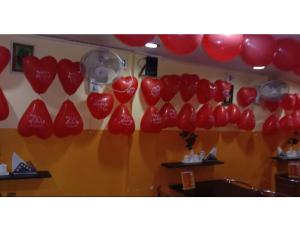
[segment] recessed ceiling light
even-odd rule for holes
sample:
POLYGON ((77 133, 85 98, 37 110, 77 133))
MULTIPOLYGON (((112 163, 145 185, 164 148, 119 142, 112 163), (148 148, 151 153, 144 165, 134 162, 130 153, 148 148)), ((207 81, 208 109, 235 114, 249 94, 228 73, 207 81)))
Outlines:
POLYGON ((145 46, 145 47, 153 49, 158 48, 158 44, 149 42, 150 43, 146 43, 145 46))
POLYGON ((256 70, 261 70, 266 68, 266 66, 254 66, 253 69, 256 70))

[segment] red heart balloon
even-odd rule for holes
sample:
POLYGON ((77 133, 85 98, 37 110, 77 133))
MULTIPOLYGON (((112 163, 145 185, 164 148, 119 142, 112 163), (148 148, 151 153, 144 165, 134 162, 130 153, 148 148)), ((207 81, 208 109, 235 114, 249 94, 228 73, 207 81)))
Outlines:
POLYGON ((232 84, 231 84, 226 81, 221 80, 217 80, 214 85, 215 85, 216 89, 214 96, 214 99, 216 102, 220 102, 225 100, 230 94, 231 88, 232 88, 232 84))
POLYGON ((280 101, 274 101, 266 100, 261 101, 263 102, 263 104, 264 108, 268 109, 271 113, 272 112, 276 111, 280 104, 280 101))
POLYGON ((179 91, 181 79, 180 76, 176 75, 166 75, 162 77, 161 80, 163 84, 163 89, 161 93, 161 98, 165 101, 167 102, 173 99, 173 98, 177 93, 179 91))
POLYGON ((134 77, 129 76, 125 77, 120 77, 115 81, 113 82, 112 87, 115 95, 119 102, 124 104, 130 101, 135 94, 138 87, 138 82, 136 78, 134 77))
POLYGON ((69 100, 65 100, 60 109, 54 121, 54 134, 58 137, 65 137, 69 135, 77 135, 81 133, 83 129, 83 121, 81 117, 74 104, 69 100))
POLYGON ((58 66, 58 76, 61 83, 65 91, 68 95, 71 95, 75 93, 81 84, 83 80, 83 77, 80 71, 80 63, 78 62, 73 62, 67 59, 63 59, 59 61, 58 66))
POLYGON ((269 135, 274 134, 278 131, 280 126, 279 123, 279 118, 277 116, 273 114, 274 115, 269 116, 265 121, 262 128, 263 134, 269 135))
POLYGON ((250 131, 254 129, 255 127, 255 117, 253 111, 251 109, 247 109, 243 111, 241 115, 240 121, 237 123, 238 127, 239 128, 243 130, 250 131))
POLYGON ((285 116, 281 118, 279 122, 280 126, 280 129, 286 132, 289 132, 293 130, 294 128, 294 120, 292 115, 285 115, 285 116))
POLYGON ((177 122, 177 113, 174 107, 169 103, 165 103, 160 110, 160 114, 162 118, 162 122, 163 128, 174 127, 176 126, 177 122))
POLYGON ((212 58, 218 61, 227 61, 231 60, 236 57, 240 53, 243 40, 243 35, 235 34, 228 35, 222 34, 210 34, 208 35, 204 35, 203 38, 202 45, 205 52, 212 58))
POLYGON ((24 73, 27 79, 31 85, 34 91, 38 93, 39 94, 46 92, 50 85, 53 81, 57 72, 57 63, 56 59, 50 56, 47 56, 41 59, 39 59, 34 56, 28 56, 24 58, 23 59, 23 67, 24 73))
POLYGON ((241 54, 240 55, 244 62, 252 66, 266 66, 272 63, 276 46, 276 40, 270 35, 261 35, 263 34, 258 35, 252 34, 254 35, 244 35, 244 40, 242 46, 241 54))
POLYGON ((295 108, 296 102, 296 98, 294 94, 287 94, 283 95, 283 96, 281 100, 281 106, 283 109, 288 111, 296 109, 295 108))
POLYGON ((185 102, 189 101, 197 92, 199 78, 197 75, 193 74, 183 74, 181 77, 180 92, 182 100, 185 102))
POLYGON ((149 106, 154 106, 159 100, 161 96, 161 93, 163 88, 163 84, 161 80, 150 77, 147 77, 143 79, 141 84, 142 92, 146 102, 149 106))
POLYGON ((221 105, 217 105, 219 106, 215 107, 214 111, 214 115, 215 125, 217 127, 221 127, 226 126, 229 121, 229 118, 228 113, 225 107, 221 105))
POLYGON ((276 50, 274 54, 273 63, 275 66, 281 70, 288 71, 295 69, 298 65, 299 60, 300 56, 300 47, 299 43, 295 40, 291 38, 282 38, 277 40, 276 46, 276 50))
POLYGON ((24 113, 19 122, 18 126, 18 130, 21 135, 27 137, 31 137, 29 136, 35 135, 40 138, 45 139, 50 137, 53 131, 53 126, 51 118, 49 113, 44 102, 38 99, 35 100, 31 102, 31 103, 24 113))
POLYGON ((10 58, 10 52, 6 47, 0 46, 0 75, 5 68, 9 62, 10 58))
POLYGON ((94 93, 90 93, 87 99, 87 105, 89 110, 93 116, 95 118, 100 120, 103 119, 108 116, 111 112, 113 107, 114 101, 113 96, 109 93, 98 93, 92 92, 94 93))
POLYGON ((295 93, 294 95, 296 100, 295 102, 294 109, 296 110, 300 110, 300 94, 299 93, 295 93))
POLYGON ((215 92, 216 92, 216 88, 214 84, 215 83, 212 83, 206 79, 200 79, 198 82, 197 95, 198 101, 203 104, 207 103, 209 101, 214 98, 215 92))
POLYGON ((8 117, 9 113, 9 109, 7 101, 5 96, 1 88, 0 89, 0 119, 1 121, 6 119, 8 117))
POLYGON ((117 107, 116 108, 110 118, 108 125, 108 130, 113 134, 119 134, 130 135, 134 133, 135 129, 135 123, 133 118, 131 114, 125 105, 122 104, 117 107))
POLYGON ((123 43, 129 46, 141 47, 155 38, 155 35, 149 34, 119 34, 114 36, 121 41, 123 43))
POLYGON ((291 115, 292 115, 293 119, 293 123, 294 127, 295 130, 299 130, 300 128, 300 111, 298 110, 294 111, 293 111, 291 115))
POLYGON ((153 133, 157 133, 161 131, 163 127, 163 125, 162 118, 158 109, 153 106, 152 106, 148 108, 147 109, 144 114, 141 121, 141 130, 144 132, 153 133))
POLYGON ((197 115, 194 108, 191 104, 187 103, 185 104, 184 104, 178 115, 177 120, 177 124, 178 128, 185 131, 189 131, 191 132, 195 130, 197 123, 197 115))
POLYGON ((205 104, 198 110, 197 115, 197 127, 201 128, 210 129, 214 126, 214 116, 213 109, 207 104, 205 104))
POLYGON ((231 123, 235 124, 239 122, 241 117, 241 113, 240 110, 237 105, 233 104, 230 104, 227 108, 228 115, 228 119, 229 123, 231 123))
POLYGON ((255 100, 257 96, 257 90, 255 88, 247 87, 243 87, 241 88, 240 88, 237 94, 237 101, 239 105, 239 106, 243 107, 247 107, 248 106, 255 101, 255 100))
POLYGON ((167 34, 165 35, 159 35, 159 37, 162 42, 167 49, 171 52, 178 55, 185 55, 191 53, 197 49, 197 48, 201 43, 202 39, 202 35, 188 34, 167 34))

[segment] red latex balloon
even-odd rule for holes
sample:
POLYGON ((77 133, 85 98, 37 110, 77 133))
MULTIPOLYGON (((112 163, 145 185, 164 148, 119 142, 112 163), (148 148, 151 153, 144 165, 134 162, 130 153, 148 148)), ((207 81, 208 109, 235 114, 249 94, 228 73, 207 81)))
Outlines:
POLYGON ((191 132, 195 130, 197 121, 197 116, 194 108, 191 104, 187 103, 185 104, 184 104, 179 113, 177 119, 177 127, 182 130, 191 132))
POLYGON ((232 85, 226 81, 221 80, 217 80, 214 85, 215 85, 216 89, 215 93, 214 94, 214 99, 216 102, 220 102, 225 100, 230 94, 231 89, 232 85))
POLYGON ((254 129, 255 127, 255 117, 253 111, 251 109, 247 109, 243 111, 241 115, 240 121, 237 123, 238 127, 239 128, 243 130, 250 131, 254 129))
POLYGON ((214 110, 214 114, 215 126, 217 127, 221 127, 226 126, 229 121, 229 118, 228 113, 225 107, 221 105, 217 105, 219 106, 216 106, 214 110))
POLYGON ((45 139, 49 138, 51 135, 53 131, 53 126, 51 118, 49 113, 44 102, 38 99, 35 100, 31 102, 31 103, 24 113, 20 120, 18 125, 18 129, 19 133, 23 136, 28 137, 35 135, 40 138, 45 139))
POLYGON ((28 56, 23 58, 23 67, 24 73, 27 79, 31 85, 34 91, 39 94, 46 92, 50 85, 53 81, 57 72, 57 63, 56 59, 50 56, 47 56, 41 59, 39 59, 34 56, 28 56))
POLYGON ((197 115, 197 127, 207 129, 211 129, 214 125, 215 121, 214 116, 214 112, 212 108, 207 104, 205 104, 198 110, 197 115))
POLYGON ((60 108, 60 109, 54 121, 54 134, 58 137, 65 137, 71 135, 78 135, 82 132, 83 128, 83 121, 81 117, 74 104, 69 100, 65 100, 60 108))
POLYGON ((298 110, 294 111, 293 111, 291 115, 293 119, 293 123, 294 127, 295 130, 299 130, 300 128, 300 111, 298 110))
POLYGON ((168 101, 172 100, 179 90, 181 81, 181 77, 177 75, 166 75, 162 77, 161 80, 163 84, 163 89, 161 93, 161 97, 164 101, 168 102, 168 101))
POLYGON ((111 112, 113 107, 114 101, 113 97, 111 94, 107 93, 97 93, 93 92, 95 93, 90 93, 87 99, 87 105, 89 110, 93 116, 95 118, 100 120, 103 119, 108 116, 111 112))
POLYGON ((202 35, 188 34, 172 34, 170 35, 159 35, 159 37, 162 42, 167 49, 171 52, 177 55, 185 55, 191 53, 197 49, 197 48, 201 43, 202 39, 202 35))
POLYGON ((250 104, 254 102, 257 96, 257 90, 255 88, 247 87, 244 87, 240 88, 237 94, 237 101, 239 105, 239 106, 246 107, 250 105, 250 104))
POLYGON ((262 130, 263 134, 268 135, 274 134, 278 131, 280 126, 279 123, 279 119, 276 115, 272 114, 274 115, 269 116, 265 121, 263 124, 262 130))
POLYGON ((290 110, 294 110, 295 108, 296 102, 296 98, 294 94, 287 94, 283 95, 283 96, 281 100, 281 107, 285 110, 289 111, 290 110))
POLYGON ((147 109, 144 114, 141 121, 141 131, 149 133, 158 133, 162 130, 163 126, 162 118, 160 113, 158 109, 152 106, 148 108, 147 109))
POLYGON ((193 74, 183 74, 181 77, 180 92, 182 100, 185 102, 189 101, 197 92, 198 84, 199 77, 197 75, 193 74))
POLYGON ((7 101, 5 96, 1 88, 0 89, 0 121, 4 120, 8 117, 9 113, 9 109, 7 101))
POLYGON ((227 61, 231 60, 236 57, 240 53, 243 40, 243 35, 235 34, 230 35, 220 34, 211 34, 209 35, 205 35, 204 34, 202 43, 204 51, 212 58, 218 61, 227 61))
POLYGON ((291 38, 283 38, 277 40, 277 44, 276 49, 273 60, 273 64, 278 68, 285 71, 290 71, 296 68, 299 62, 300 54, 300 47, 299 43, 295 40, 291 38))
POLYGON ((280 101, 273 101, 267 100, 263 100, 263 106, 271 112, 272 112, 276 111, 280 104, 280 101))
POLYGON ((285 116, 281 118, 279 122, 280 126, 280 129, 286 132, 289 132, 293 130, 294 128, 294 120, 292 115, 285 115, 285 116))
POLYGON ((127 108, 126 105, 121 104, 116 108, 110 118, 108 125, 108 130, 113 134, 120 134, 129 135, 133 134, 133 133, 135 129, 135 123, 133 118, 131 114, 127 108))
POLYGON ((83 80, 83 77, 80 71, 80 63, 78 62, 73 62, 67 59, 63 59, 59 61, 58 66, 58 76, 63 88, 68 95, 71 95, 75 93, 81 84, 83 80))
POLYGON ((298 93, 296 93, 294 94, 295 98, 296 102, 295 100, 294 110, 300 110, 300 94, 298 93))
POLYGON ((241 117, 241 113, 240 110, 237 105, 233 104, 230 104, 227 108, 228 115, 228 119, 229 123, 231 123, 235 124, 239 122, 241 117))
POLYGON ((160 110, 160 114, 162 119, 162 127, 165 128, 171 127, 175 127, 177 122, 177 113, 174 107, 169 103, 165 103, 160 110))
POLYGON ((123 43, 129 46, 140 47, 144 46, 147 43, 152 41, 155 37, 155 35, 151 34, 119 34, 114 36, 121 41, 123 43))
POLYGON ((243 41, 241 53, 240 55, 244 62, 252 66, 266 66, 272 63, 276 47, 276 40, 270 35, 244 35, 244 39, 243 41))
POLYGON ((163 89, 163 84, 161 80, 150 77, 146 77, 142 80, 141 87, 144 98, 146 102, 149 106, 154 106, 159 100, 161 96, 161 93, 163 89))
POLYGON ((114 91, 114 93, 119 102, 124 104, 125 103, 129 102, 133 97, 135 94, 138 87, 138 82, 136 78, 134 77, 128 76, 126 77, 120 77, 115 81, 113 82, 112 87, 114 91))
POLYGON ((9 62, 11 55, 10 57, 10 52, 6 47, 0 46, 0 75, 5 68, 9 62))
POLYGON ((207 103, 209 101, 214 98, 215 92, 216 92, 216 88, 215 85, 206 79, 200 79, 198 82, 197 95, 198 101, 203 104, 207 103))

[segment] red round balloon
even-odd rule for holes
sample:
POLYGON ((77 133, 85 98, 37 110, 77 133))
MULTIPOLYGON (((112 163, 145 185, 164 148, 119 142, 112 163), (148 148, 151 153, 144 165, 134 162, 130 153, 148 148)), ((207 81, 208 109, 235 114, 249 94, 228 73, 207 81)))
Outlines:
POLYGON ((53 81, 57 72, 57 62, 55 58, 50 56, 47 56, 41 59, 39 59, 34 56, 27 56, 23 58, 23 70, 26 77, 35 92, 39 94, 46 92, 49 87, 53 81))
POLYGON ((18 129, 19 133, 23 136, 28 137, 35 135, 41 139, 45 139, 49 138, 52 134, 53 130, 53 126, 51 117, 48 111, 44 102, 38 99, 35 100, 31 102, 31 103, 24 113, 20 120, 18 125, 18 129))
POLYGON ((1 88, 0 89, 0 121, 4 120, 8 117, 9 113, 9 107, 5 96, 1 88))
POLYGON ((288 111, 296 109, 295 108, 296 102, 296 98, 294 94, 287 94, 283 95, 283 96, 281 100, 281 106, 283 109, 288 111))
POLYGON ((291 113, 293 120, 294 129, 297 130, 299 130, 300 128, 300 110, 295 110, 297 111, 294 111, 291 113))
POLYGON ((159 100, 160 99, 163 88, 163 84, 161 80, 150 77, 146 77, 142 80, 141 87, 144 98, 146 102, 149 106, 154 106, 159 100))
POLYGON ((286 132, 289 132, 293 130, 294 128, 294 119, 292 115, 285 115, 285 116, 281 118, 279 122, 280 126, 280 129, 286 132))
POLYGON ((198 75, 192 74, 182 74, 181 78, 180 91, 181 97, 184 102, 186 102, 188 101, 197 93, 198 83, 199 78, 198 75))
POLYGON ((160 110, 160 114, 162 118, 162 127, 165 128, 171 127, 175 127, 177 123, 177 113, 175 108, 169 103, 165 103, 160 110))
POLYGON ((163 123, 161 115, 159 111, 156 107, 152 106, 148 108, 147 109, 144 114, 141 121, 141 131, 149 133, 158 133, 162 130, 163 126, 163 123))
POLYGON ((273 112, 277 110, 280 104, 280 101, 279 101, 263 100, 262 103, 264 108, 268 109, 270 112, 273 112))
POLYGON ((197 95, 198 101, 203 104, 204 104, 208 102, 212 99, 213 99, 216 91, 216 88, 214 83, 212 83, 206 79, 200 79, 198 82, 197 95))
POLYGON ((155 35, 151 34, 119 34, 114 36, 121 41, 123 43, 129 46, 140 47, 144 46, 147 43, 152 41, 155 37, 155 35))
POLYGON ((198 110, 197 115, 197 127, 207 129, 211 129, 214 125, 215 122, 214 113, 213 109, 207 104, 205 104, 198 110))
POLYGON ((74 104, 70 100, 66 100, 62 105, 54 121, 53 128, 54 126, 54 134, 58 137, 65 137, 71 135, 78 135, 82 132, 83 128, 83 121, 79 113, 74 104))
POLYGON ((231 123, 235 124, 239 122, 241 117, 241 113, 240 110, 237 105, 233 104, 230 104, 227 108, 228 115, 228 119, 229 123, 231 123))
POLYGON ((279 124, 279 120, 278 116, 277 116, 273 114, 267 118, 263 124, 262 129, 263 134, 268 135, 274 134, 278 131, 280 126, 279 124))
POLYGON ((114 94, 119 102, 124 104, 125 103, 129 102, 133 97, 135 94, 138 87, 138 82, 136 78, 134 77, 129 76, 125 77, 121 76, 123 77, 116 78, 118 79, 113 82, 112 86, 114 94))
POLYGON ((201 43, 202 39, 202 35, 188 34, 173 34, 169 35, 159 35, 160 39, 165 47, 171 52, 177 55, 185 55, 191 53, 197 49, 197 48, 201 43))
POLYGON ((221 80, 217 80, 214 84, 215 88, 214 99, 216 102, 220 102, 225 100, 230 94, 230 93, 232 86, 229 82, 221 80))
POLYGON ((298 93, 296 93, 294 94, 295 98, 296 102, 295 100, 294 110, 300 110, 300 94, 298 93))
POLYGON ((0 46, 0 75, 5 68, 9 62, 10 58, 11 57, 10 52, 6 47, 0 46))
POLYGON ((110 133, 115 134, 119 134, 130 135, 134 133, 135 127, 135 123, 133 118, 126 105, 122 104, 117 107, 116 108, 111 116, 109 121, 108 124, 108 129, 110 133))
POLYGON ((266 66, 272 63, 274 54, 276 47, 276 40, 270 35, 244 35, 244 38, 240 55, 244 62, 252 66, 266 66))
POLYGON ((215 121, 214 123, 216 127, 221 127, 226 126, 229 121, 229 118, 228 113, 225 107, 221 105, 219 105, 215 107, 214 112, 214 121, 215 121))
POLYGON ((238 128, 242 129, 243 130, 250 131, 254 129, 255 127, 255 117, 253 111, 251 109, 247 109, 242 112, 240 120, 237 124, 238 128))
POLYGON ((83 80, 83 76, 80 71, 80 63, 78 62, 73 62, 67 59, 63 59, 59 61, 58 66, 58 76, 63 88, 68 95, 71 95, 75 93, 81 84, 83 80))
POLYGON ((172 100, 179 90, 181 81, 181 77, 177 75, 166 75, 162 77, 161 80, 163 84, 163 89, 161 93, 161 97, 164 101, 168 102, 168 101, 172 100))
POLYGON ((184 104, 179 113, 177 119, 177 124, 178 128, 185 131, 189 131, 191 132, 195 130, 196 126, 197 119, 196 117, 196 113, 194 108, 191 104, 187 103, 185 104, 184 104))
POLYGON ((283 38, 277 40, 276 50, 274 56, 273 63, 278 69, 286 71, 290 71, 294 69, 299 65, 300 53, 300 44, 295 40, 291 38, 283 38))
POLYGON ((202 43, 204 51, 212 58, 218 61, 228 61, 234 59, 240 53, 243 40, 243 35, 235 34, 230 35, 220 34, 211 34, 209 35, 205 35, 204 34, 202 43))
POLYGON ((111 112, 113 107, 114 101, 113 96, 109 93, 100 93, 92 92, 94 93, 90 93, 87 99, 87 105, 89 110, 93 116, 95 118, 100 120, 103 119, 108 116, 111 112))
POLYGON ((250 104, 254 102, 257 96, 257 90, 255 88, 247 87, 244 87, 240 88, 237 94, 237 101, 239 105, 239 106, 246 107, 250 105, 250 104))

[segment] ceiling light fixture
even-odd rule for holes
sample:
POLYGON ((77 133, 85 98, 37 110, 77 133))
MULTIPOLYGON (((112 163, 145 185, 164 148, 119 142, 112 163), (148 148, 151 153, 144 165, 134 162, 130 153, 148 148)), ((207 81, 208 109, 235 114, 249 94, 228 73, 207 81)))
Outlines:
POLYGON ((254 66, 253 69, 256 70, 261 70, 266 68, 266 66, 254 66))
POLYGON ((150 43, 146 43, 145 46, 145 47, 153 49, 158 48, 158 44, 149 42, 150 43))

